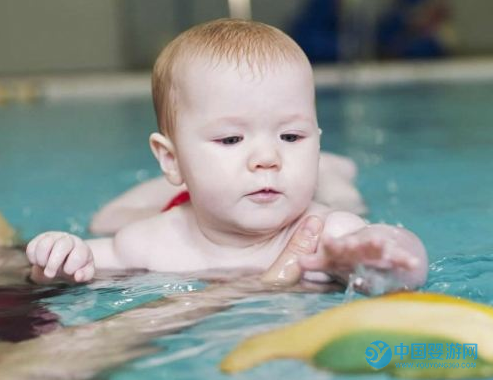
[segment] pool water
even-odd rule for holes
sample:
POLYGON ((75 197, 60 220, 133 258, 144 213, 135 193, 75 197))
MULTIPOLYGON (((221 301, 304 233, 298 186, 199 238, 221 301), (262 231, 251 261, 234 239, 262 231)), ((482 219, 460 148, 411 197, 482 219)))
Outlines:
MULTIPOLYGON (((425 243, 430 257, 430 277, 424 289, 469 298, 493 306, 493 289, 489 278, 493 272, 493 111, 491 105, 493 83, 439 83, 365 88, 319 89, 317 104, 320 125, 323 130, 322 147, 356 159, 360 169, 358 185, 370 209, 369 220, 403 225, 417 233, 425 243)), ((150 97, 125 99, 89 100, 0 106, 0 211, 27 239, 44 230, 67 230, 87 237, 86 227, 92 213, 101 205, 132 185, 160 174, 147 145, 148 135, 156 129, 150 97)), ((96 374, 79 376, 112 379, 228 379, 232 377, 220 373, 217 366, 223 356, 247 335, 295 321, 344 302, 344 293, 321 294, 283 293, 253 296, 237 302, 234 306, 211 314, 199 323, 177 333, 153 337, 152 343, 157 350, 96 374)), ((73 288, 41 289, 37 302, 65 326, 84 325, 171 294, 202 291, 207 285, 195 279, 156 273, 107 275, 92 284, 73 288)), ((326 379, 327 375, 297 361, 280 359, 233 377, 239 379, 326 379)))

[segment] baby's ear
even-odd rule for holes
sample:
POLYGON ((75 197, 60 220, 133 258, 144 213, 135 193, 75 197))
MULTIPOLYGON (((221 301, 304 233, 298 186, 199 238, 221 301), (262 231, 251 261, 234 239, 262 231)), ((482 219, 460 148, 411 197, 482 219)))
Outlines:
POLYGON ((178 186, 184 182, 180 172, 177 160, 175 147, 171 140, 159 133, 152 133, 149 140, 151 149, 155 157, 158 161, 163 172, 171 184, 178 186))

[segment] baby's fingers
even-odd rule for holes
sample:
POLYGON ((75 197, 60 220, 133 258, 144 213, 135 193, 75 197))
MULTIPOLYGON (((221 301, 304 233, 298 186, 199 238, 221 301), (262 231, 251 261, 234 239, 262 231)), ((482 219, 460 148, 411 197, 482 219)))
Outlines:
POLYGON ((363 264, 375 262, 386 261, 384 256, 385 248, 385 244, 382 240, 378 239, 373 239, 366 241, 362 242, 360 246, 357 249, 358 254, 358 258, 363 264))
POLYGON ((365 253, 363 258, 362 256, 360 263, 367 266, 380 270, 404 269, 407 270, 413 269, 418 264, 418 260, 414 257, 410 256, 408 252, 403 250, 391 243, 387 242, 388 243, 377 241, 366 242, 364 251, 365 253))
POLYGON ((36 249, 37 245, 41 239, 42 239, 48 234, 44 233, 38 235, 29 242, 26 248, 26 254, 30 263, 34 265, 38 264, 37 263, 36 254, 36 249))
POLYGON ((322 246, 319 252, 314 255, 310 255, 300 256, 299 261, 300 266, 305 270, 314 271, 326 271, 332 269, 334 262, 339 264, 347 261, 347 257, 345 256, 347 248, 346 243, 341 241, 339 238, 325 237, 322 243, 322 246))
POLYGON ((74 241, 72 236, 66 234, 59 237, 54 243, 50 254, 44 270, 44 275, 49 278, 54 278, 60 268, 67 257, 71 253, 74 248, 74 241))
POLYGON ((351 265, 360 262, 364 254, 361 243, 356 236, 348 236, 340 238, 332 239, 325 239, 324 244, 324 255, 333 263, 337 263, 337 265, 351 265))
POLYGON ((74 247, 72 252, 67 259, 65 264, 63 268, 64 272, 68 275, 75 275, 76 271, 82 268, 92 261, 92 254, 89 247, 80 239, 74 236, 74 247))
POLYGON ((92 261, 82 268, 77 270, 74 274, 74 280, 77 282, 85 282, 89 281, 94 277, 95 271, 94 263, 92 261))
POLYGON ((45 267, 54 244, 56 239, 54 235, 50 233, 45 233, 47 234, 40 235, 38 240, 34 242, 34 243, 29 251, 32 254, 27 256, 33 256, 33 258, 31 262, 40 266, 45 267))
POLYGON ((345 242, 344 242, 339 238, 333 239, 335 238, 325 238, 323 242, 323 250, 325 254, 333 258, 333 259, 342 256, 347 248, 345 242))
POLYGON ((415 257, 411 255, 406 251, 395 247, 392 251, 388 251, 384 253, 383 257, 385 262, 386 260, 392 268, 397 268, 407 270, 411 270, 416 268, 419 264, 419 260, 415 257))

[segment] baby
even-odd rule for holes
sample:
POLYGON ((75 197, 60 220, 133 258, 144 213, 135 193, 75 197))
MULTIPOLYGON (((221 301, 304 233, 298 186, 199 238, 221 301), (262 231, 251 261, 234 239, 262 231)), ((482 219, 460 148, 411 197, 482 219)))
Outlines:
POLYGON ((313 235, 322 234, 314 255, 303 256, 299 262, 304 270, 328 274, 333 278, 345 281, 359 264, 387 272, 409 289, 425 283, 427 272, 427 259, 424 247, 416 236, 403 228, 384 225, 368 225, 359 217, 348 212, 334 211, 312 201, 317 186, 320 132, 317 123, 312 69, 305 55, 296 43, 281 31, 261 23, 229 19, 221 19, 194 27, 178 36, 161 53, 154 67, 152 82, 154 104, 160 132, 150 135, 151 148, 167 180, 178 188, 185 183, 187 192, 180 195, 181 204, 153 217, 130 224, 119 231, 114 237, 83 241, 78 237, 60 232, 48 232, 35 237, 27 247, 27 255, 36 270, 31 273, 36 281, 61 277, 80 282, 90 281, 96 268, 139 268, 158 271, 181 272, 235 268, 253 268, 264 270, 273 265, 291 265, 298 257, 276 260, 301 221, 311 214, 324 222, 313 227, 313 235))
MULTIPOLYGON (((140 183, 111 200, 100 208, 93 216, 90 222, 89 229, 94 235, 112 235, 129 223, 148 218, 162 212, 164 206, 168 204, 181 192, 186 190, 185 184, 178 187, 170 184, 163 175, 140 183)), ((317 189, 313 199, 317 202, 324 204, 334 209, 348 211, 361 215, 366 213, 366 206, 355 184, 357 169, 356 165, 350 158, 322 151, 320 153, 317 189)))

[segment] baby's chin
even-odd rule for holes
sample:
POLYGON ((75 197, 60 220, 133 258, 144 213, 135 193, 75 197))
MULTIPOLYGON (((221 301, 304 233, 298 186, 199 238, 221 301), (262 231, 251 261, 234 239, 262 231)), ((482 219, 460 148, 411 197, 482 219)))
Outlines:
POLYGON ((264 215, 261 213, 253 213, 234 220, 231 220, 227 223, 238 233, 251 236, 256 235, 273 235, 278 233, 298 219, 304 212, 294 212, 289 214, 275 215, 264 215))

